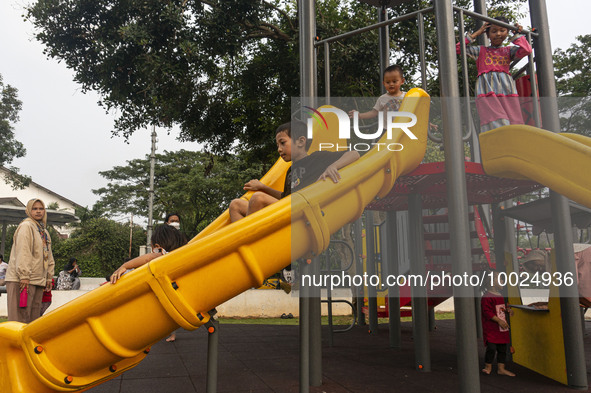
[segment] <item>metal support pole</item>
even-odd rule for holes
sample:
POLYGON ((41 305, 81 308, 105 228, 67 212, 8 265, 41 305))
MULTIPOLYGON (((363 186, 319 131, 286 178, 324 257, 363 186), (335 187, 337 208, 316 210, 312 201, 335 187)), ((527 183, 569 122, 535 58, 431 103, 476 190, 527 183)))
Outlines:
POLYGON ((155 126, 154 124, 151 136, 151 144, 149 184, 149 198, 147 232, 147 239, 146 246, 151 250, 151 240, 153 225, 153 211, 154 189, 154 182, 155 162, 156 140, 157 136, 155 126))
POLYGON ((315 102, 309 102, 306 100, 314 101, 316 95, 316 72, 317 66, 314 46, 314 42, 316 34, 315 11, 315 0, 298 0, 299 25, 300 37, 300 73, 301 77, 300 84, 300 94, 304 101, 304 105, 315 106, 315 102))
MULTIPOLYGON (((540 115, 540 107, 538 91, 537 80, 533 51, 528 55, 528 65, 527 72, 530 78, 532 105, 533 110, 532 113, 534 119, 534 123, 536 127, 541 127, 540 115)), ((531 33, 527 33, 527 38, 528 42, 533 46, 531 33)))
MULTIPOLYGON (((374 216, 375 211, 366 211, 366 269, 368 277, 371 277, 376 274, 375 267, 375 239, 374 216)), ((369 284, 367 288, 368 294, 368 310, 369 328, 370 334, 377 334, 378 332, 377 291, 375 286, 369 284)))
MULTIPOLYGON (((486 0, 473 0, 474 8, 475 12, 480 14, 484 16, 488 16, 487 13, 486 0)), ((485 34, 481 34, 477 39, 478 45, 488 46, 488 39, 485 34)), ((480 28, 484 22, 480 19, 476 19, 476 29, 480 28)))
POLYGON ((330 91, 331 87, 330 82, 331 84, 330 77, 330 44, 326 41, 323 46, 324 48, 324 59, 325 63, 324 68, 325 90, 326 105, 330 105, 330 98, 331 94, 330 91))
MULTIPOLYGON (((552 53, 549 31, 548 18, 545 0, 529 0, 532 26, 537 28, 538 36, 534 44, 540 94, 542 98, 542 123, 545 129, 559 133, 560 128, 552 53)), ((586 370, 586 366, 578 298, 578 290, 576 285, 571 286, 561 285, 560 290, 560 301, 561 307, 566 360, 568 385, 574 388, 587 389, 588 384, 586 370)), ((576 277, 574 261, 572 226, 567 198, 551 190, 550 194, 552 218, 556 248, 556 259, 557 269, 562 275, 571 274, 576 277)))
POLYGON ((425 54, 425 43, 424 20, 424 14, 420 13, 417 20, 418 26, 419 53, 419 57, 421 77, 421 85, 423 90, 427 91, 427 78, 425 54))
MULTIPOLYGON (((388 288, 389 330, 389 342, 391 348, 401 348, 401 331, 400 308, 400 291, 398 285, 393 285, 388 288)), ((388 268, 388 274, 397 277, 399 273, 398 248, 397 223, 397 216, 396 211, 387 211, 386 228, 388 240, 386 247, 388 247, 388 260, 385 261, 388 268)))
MULTIPOLYGON (((452 3, 448 0, 434 0, 439 54, 439 62, 443 124, 446 131, 443 136, 445 156, 450 235, 451 259, 453 261, 452 274, 472 274, 468 213, 467 192, 465 178, 463 144, 461 130, 462 122, 459 101, 458 73, 455 46, 452 3)), ((472 288, 467 287, 454 287, 454 303, 456 318, 456 329, 458 361, 458 369, 460 380, 460 393, 480 393, 479 364, 476 335, 474 327, 475 314, 472 288)))
MULTIPOLYGON (((299 393, 308 393, 310 389, 310 306, 310 288, 302 286, 300 288, 299 311, 299 324, 300 346, 300 382, 299 393)), ((310 273, 310 268, 306 263, 301 269, 301 276, 310 273)))
MULTIPOLYGON (((426 286, 420 285, 411 286, 412 310, 413 338, 414 339, 415 365, 417 371, 427 372, 431 371, 431 367, 429 337, 429 331, 428 310, 426 286)), ((410 273, 414 276, 425 276, 425 260, 423 227, 422 216, 422 202, 420 194, 411 194, 408 199, 409 227, 410 273)))
MULTIPOLYGON (((310 375, 310 386, 322 386, 322 342, 321 301, 321 290, 319 286, 314 286, 310 289, 309 312, 310 312, 309 321, 310 325, 309 332, 310 375)), ((312 265, 310 266, 313 276, 318 277, 320 274, 320 258, 317 257, 312 260, 312 265)))
POLYGON ((474 297, 475 317, 476 333, 478 340, 482 339, 482 320, 481 316, 482 312, 481 307, 481 299, 480 288, 476 287, 474 287, 474 297))
MULTIPOLYGON (((385 69, 389 66, 390 55, 389 40, 389 26, 385 25, 378 29, 379 35, 379 42, 380 64, 380 83, 382 95, 386 92, 381 79, 381 75, 385 69)), ((379 22, 383 22, 388 20, 387 10, 386 6, 382 6, 378 11, 378 18, 379 22)))
MULTIPOLYGON (((300 92, 302 100, 302 105, 316 107, 316 62, 314 44, 316 29, 315 0, 298 0, 299 27, 300 37, 299 41, 300 47, 300 92)), ((310 298, 305 288, 301 287, 300 296, 300 393, 309 393, 310 379, 310 298)), ((309 272, 309 266, 304 266, 301 273, 309 272)))
MULTIPOLYGON (((362 218, 355 221, 354 226, 355 238, 354 236, 355 250, 355 270, 356 274, 361 275, 363 274, 363 250, 362 246, 363 242, 362 231, 362 218)), ((362 308, 364 304, 364 290, 363 285, 354 289, 355 290, 357 321, 358 326, 364 326, 366 323, 364 314, 362 308)))
POLYGON ((210 322, 212 323, 208 327, 208 346, 207 365, 206 388, 206 393, 214 393, 217 391, 218 361, 218 353, 219 332, 218 334, 219 327, 219 323, 211 317, 210 322))

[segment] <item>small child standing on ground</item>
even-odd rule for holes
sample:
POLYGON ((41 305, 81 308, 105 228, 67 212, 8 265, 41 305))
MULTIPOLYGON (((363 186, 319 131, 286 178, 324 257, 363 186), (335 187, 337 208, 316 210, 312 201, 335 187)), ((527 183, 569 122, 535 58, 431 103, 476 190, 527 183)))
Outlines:
MULTIPOLYGON (((475 32, 467 35, 465 39, 468 45, 484 32, 490 40, 491 45, 487 47, 483 46, 466 46, 466 54, 476 61, 478 76, 476 84, 476 105, 480 119, 481 133, 498 127, 513 124, 523 124, 523 117, 515 83, 509 71, 512 61, 523 58, 531 53, 532 49, 526 38, 520 33, 523 27, 516 23, 517 30, 510 41, 516 45, 502 46, 508 35, 508 28, 486 22, 475 32)), ((495 19, 505 23, 510 23, 506 17, 496 17, 495 19)), ((457 55, 461 53, 460 42, 456 46, 457 55)))
POLYGON ((485 359, 485 366, 482 370, 483 373, 490 374, 492 370, 492 364, 496 352, 497 357, 498 369, 497 373, 500 375, 514 376, 516 375, 505 368, 506 358, 510 340, 509 326, 506 317, 506 313, 513 313, 507 308, 504 297, 500 294, 503 287, 499 282, 498 274, 495 272, 491 278, 490 286, 487 292, 482 296, 481 303, 483 338, 486 346, 485 359))
MULTIPOLYGON (((359 113, 359 119, 368 119, 377 117, 380 111, 398 111, 406 92, 402 91, 401 87, 405 82, 402 66, 396 65, 391 65, 386 68, 383 73, 383 84, 387 92, 378 98, 372 110, 367 112, 359 113)), ((355 111, 353 110, 349 112, 349 116, 352 118, 355 111)), ((386 127, 386 123, 384 122, 382 127, 386 127)))
POLYGON ((44 289, 42 299, 41 307, 40 316, 44 315, 45 311, 49 308, 52 302, 52 289, 55 289, 55 279, 52 278, 51 282, 51 286, 48 290, 48 288, 44 289))

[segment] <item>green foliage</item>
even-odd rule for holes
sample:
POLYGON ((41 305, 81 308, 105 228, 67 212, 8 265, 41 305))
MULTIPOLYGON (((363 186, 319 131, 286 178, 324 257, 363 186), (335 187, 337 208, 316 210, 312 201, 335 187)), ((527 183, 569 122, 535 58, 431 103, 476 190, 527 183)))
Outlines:
POLYGON ((588 61, 591 50, 591 34, 577 37, 578 43, 574 43, 567 50, 557 49, 554 53, 555 76, 557 80, 556 85, 560 97, 558 102, 560 114, 561 128, 564 131, 579 133, 587 136, 591 136, 591 101, 589 97, 591 94, 591 66, 588 61))
MULTIPOLYGON (((76 257, 85 277, 103 277, 107 274, 111 274, 116 269, 130 256, 130 224, 123 224, 104 218, 90 218, 81 223, 68 239, 58 241, 53 244, 53 253, 56 264, 56 274, 64 267, 71 257, 76 257)), ((140 246, 145 245, 146 237, 145 231, 140 226, 133 226, 132 233, 131 258, 138 256, 140 246)))
MULTIPOLYGON (((167 212, 178 212, 181 217, 181 229, 189 238, 194 236, 228 207, 231 200, 241 195, 244 183, 265 173, 267 168, 258 167, 250 168, 240 157, 233 155, 220 156, 209 153, 180 150, 176 152, 165 152, 156 156, 154 187, 154 216, 163 218, 167 212)), ((149 158, 130 160, 126 166, 120 166, 99 173, 109 181, 107 186, 93 191, 101 197, 95 206, 100 211, 104 211, 111 215, 130 215, 147 217, 149 174, 149 158)))
MULTIPOLYGON (((17 122, 19 118, 18 114, 22 108, 22 103, 18 98, 18 90, 10 85, 4 84, 2 76, 0 74, 0 166, 4 166, 10 164, 14 159, 22 157, 26 154, 26 150, 21 142, 15 139, 13 123, 17 122)), ((27 185, 31 179, 18 174, 18 169, 10 166, 9 171, 5 177, 6 181, 13 185, 14 189, 23 188, 27 185)))
MULTIPOLYGON (((299 29, 296 0, 173 0, 164 2, 156 0, 92 0, 70 1, 38 0, 27 7, 27 17, 37 28, 36 38, 43 43, 48 56, 64 62, 84 91, 98 91, 105 109, 116 109, 120 115, 115 123, 113 133, 127 136, 139 129, 154 124, 160 127, 180 126, 180 140, 207 143, 207 149, 217 153, 238 150, 251 162, 272 162, 275 157, 273 138, 276 126, 290 119, 290 98, 299 96, 299 29)), ((331 96, 379 96, 381 87, 377 31, 371 31, 331 45, 331 96)), ((320 40, 376 23, 377 8, 356 0, 325 0, 316 2, 316 30, 320 40)), ((390 28, 391 62, 404 66, 408 88, 418 84, 419 49, 416 19, 409 19, 390 28)), ((428 92, 438 96, 437 37, 433 13, 425 17, 425 27, 428 92)), ((496 0, 487 2, 491 10, 516 19, 521 0, 496 0)), ((430 0, 414 0, 389 9, 389 17, 393 17, 431 6, 430 0)), ((318 95, 325 95, 323 48, 318 50, 318 95)), ((453 4, 466 8, 471 7, 471 0, 458 0, 453 4)))

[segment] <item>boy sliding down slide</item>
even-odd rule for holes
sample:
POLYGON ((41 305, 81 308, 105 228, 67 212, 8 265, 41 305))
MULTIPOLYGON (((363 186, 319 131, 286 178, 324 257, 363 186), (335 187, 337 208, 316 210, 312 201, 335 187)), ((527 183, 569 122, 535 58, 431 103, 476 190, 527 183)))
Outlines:
POLYGON ((359 158, 359 153, 355 151, 317 151, 308 156, 307 152, 312 141, 307 138, 307 127, 302 121, 293 121, 279 126, 276 132, 276 140, 279 154, 285 162, 293 161, 292 167, 287 171, 283 192, 274 189, 262 183, 257 178, 245 183, 244 189, 248 191, 255 191, 249 201, 242 199, 234 199, 230 204, 229 208, 230 220, 234 222, 267 206, 289 195, 294 191, 304 188, 320 180, 324 181, 328 177, 336 184, 341 177, 338 170, 355 161, 359 158))

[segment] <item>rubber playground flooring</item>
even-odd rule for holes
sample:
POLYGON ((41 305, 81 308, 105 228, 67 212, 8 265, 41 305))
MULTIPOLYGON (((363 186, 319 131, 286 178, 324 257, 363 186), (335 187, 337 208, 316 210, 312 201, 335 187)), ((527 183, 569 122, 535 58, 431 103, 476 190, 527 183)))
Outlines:
MULTIPOLYGON (((367 326, 358 326, 346 333, 334 334, 334 347, 329 347, 327 341, 328 328, 323 326, 323 343, 322 386, 309 388, 311 393, 372 392, 459 392, 454 320, 438 320, 436 331, 430 332, 430 341, 432 372, 415 372, 411 322, 404 322, 402 326, 402 349, 389 349, 387 325, 381 325, 377 335, 369 335, 367 326)), ((245 392, 260 393, 265 392, 299 392, 299 351, 298 326, 222 324, 219 330, 219 362, 217 391, 238 393, 245 392)), ((176 343, 168 343, 163 340, 153 346, 149 355, 141 364, 115 379, 91 389, 91 393, 183 393, 206 392, 207 333, 204 328, 192 332, 178 330, 176 343)), ((514 378, 496 375, 480 375, 481 393, 504 392, 566 393, 574 390, 509 361, 507 368, 518 375, 514 378)), ((591 370, 591 320, 586 325, 585 343, 587 370, 591 370)), ((479 344, 479 353, 482 360, 484 346, 479 344)))

